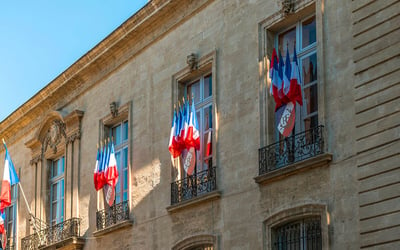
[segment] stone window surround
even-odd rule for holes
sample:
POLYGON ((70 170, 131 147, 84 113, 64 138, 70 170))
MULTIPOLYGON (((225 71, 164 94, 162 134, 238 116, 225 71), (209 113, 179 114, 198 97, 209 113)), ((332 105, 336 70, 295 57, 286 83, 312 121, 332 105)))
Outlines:
MULTIPOLYGON (((25 144, 31 151, 32 158, 29 164, 35 168, 35 189, 32 204, 32 212, 35 217, 47 222, 48 213, 47 204, 50 201, 46 198, 47 188, 47 181, 41 181, 49 179, 47 161, 55 159, 63 156, 65 157, 64 188, 64 221, 70 218, 79 218, 79 185, 80 181, 78 176, 80 165, 79 159, 80 155, 81 122, 84 112, 79 110, 75 110, 67 114, 62 111, 52 111, 47 114, 36 131, 32 139, 28 140, 25 144)), ((63 241, 62 244, 66 245, 70 245, 74 247, 83 246, 84 241, 80 236, 71 241, 63 241)))
POLYGON ((268 250, 272 249, 271 242, 272 232, 274 227, 288 223, 292 221, 298 220, 303 218, 316 216, 320 217, 321 223, 321 231, 322 245, 322 249, 329 249, 329 230, 330 218, 327 206, 326 204, 303 204, 287 209, 285 209, 275 213, 267 218, 263 223, 263 241, 264 249, 268 250))
MULTIPOLYGON (((195 67, 190 64, 172 76, 172 105, 182 98, 187 81, 188 82, 200 76, 208 73, 212 73, 212 88, 213 118, 214 116, 213 123, 214 132, 212 141, 217 143, 212 143, 213 163, 217 163, 217 156, 218 156, 216 144, 217 144, 218 132, 217 118, 216 114, 218 109, 216 84, 217 74, 216 70, 217 54, 217 49, 207 54, 198 58, 195 67)), ((205 202, 209 202, 220 198, 221 194, 220 190, 216 190, 177 204, 170 206, 166 208, 168 212, 175 212, 185 208, 205 202)), ((178 172, 172 165, 171 168, 171 183, 179 177, 178 172)), ((172 118, 173 107, 171 105, 171 116, 172 118)), ((217 184, 218 182, 218 167, 217 170, 217 184)), ((189 55, 193 56, 194 54, 189 55)))
MULTIPOLYGON (((130 101, 123 105, 114 107, 115 110, 111 110, 110 114, 103 117, 99 122, 99 139, 104 139, 108 133, 108 129, 112 127, 112 126, 125 120, 129 121, 128 122, 128 196, 129 218, 133 218, 131 207, 131 199, 129 199, 131 196, 130 180, 131 178, 131 150, 132 146, 131 135, 131 110, 132 102, 130 101)), ((93 236, 97 237, 111 233, 115 231, 130 227, 133 225, 133 220, 132 219, 109 226, 109 227, 93 232, 93 236)), ((97 211, 105 209, 105 201, 103 195, 97 195, 97 211)), ((111 105, 117 105, 114 101, 111 105)))
POLYGON ((213 235, 203 234, 199 235, 197 235, 191 236, 182 240, 174 245, 171 250, 187 250, 197 246, 204 245, 212 245, 214 250, 218 250, 217 244, 217 236, 213 235))
POLYGON ((259 83, 260 89, 259 93, 260 119, 260 146, 263 147, 275 142, 274 113, 274 102, 272 96, 270 96, 267 82, 267 70, 263 70, 270 66, 268 61, 271 56, 274 45, 274 35, 278 32, 295 23, 305 17, 315 14, 316 18, 317 40, 317 56, 318 92, 318 116, 319 124, 324 124, 326 120, 325 115, 325 101, 324 72, 323 37, 323 16, 324 0, 300 0, 295 3, 293 13, 289 14, 285 13, 284 10, 280 10, 271 15, 259 23, 259 66, 260 70, 259 83))
MULTIPOLYGON (((318 66, 317 70, 318 78, 318 114, 319 124, 324 124, 326 120, 325 115, 325 99, 324 74, 323 35, 323 16, 324 0, 300 0, 295 2, 293 8, 293 13, 288 14, 282 9, 271 15, 259 23, 259 64, 260 72, 259 83, 260 89, 259 93, 260 119, 260 146, 263 147, 275 142, 274 109, 274 102, 269 93, 269 88, 267 82, 267 71, 265 70, 269 65, 268 60, 271 56, 274 45, 274 37, 276 33, 304 18, 313 14, 316 16, 317 42, 317 62, 318 66)), ((281 179, 299 172, 309 170, 318 167, 327 166, 332 159, 332 155, 328 153, 320 155, 292 164, 263 175, 254 178, 258 184, 264 184, 281 179)), ((323 151, 327 153, 327 147, 328 143, 324 143, 324 147, 323 151)))

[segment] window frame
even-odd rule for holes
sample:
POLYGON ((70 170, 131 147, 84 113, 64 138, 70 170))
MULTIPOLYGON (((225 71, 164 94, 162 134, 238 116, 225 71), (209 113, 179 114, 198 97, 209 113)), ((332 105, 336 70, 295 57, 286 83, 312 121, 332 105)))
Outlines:
POLYGON ((50 226, 63 222, 65 218, 65 156, 61 156, 57 158, 49 161, 50 169, 49 181, 50 195, 50 201, 49 199, 50 207, 50 211, 49 221, 50 226), (60 171, 58 163, 59 163, 62 158, 62 172, 56 172, 58 173, 55 177, 53 171, 54 169, 54 163, 57 162, 57 171, 60 171), (53 198, 53 193, 54 191, 53 186, 57 184, 57 196, 55 201, 53 198), (56 204, 57 208, 55 220, 53 218, 54 213, 53 208, 53 204, 56 204))
POLYGON ((11 186, 11 205, 5 208, 5 211, 6 217, 4 222, 4 226, 7 234, 7 246, 11 245, 15 247, 16 246, 17 232, 17 227, 18 223, 17 219, 18 219, 17 213, 17 209, 18 189, 18 184, 15 184, 11 186), (9 215, 12 210, 13 218, 11 221, 9 215))
MULTIPOLYGON (((287 15, 281 10, 274 13, 259 23, 259 83, 260 89, 259 93, 260 117, 260 146, 264 147, 277 141, 275 122, 275 114, 274 110, 275 104, 273 98, 269 92, 270 83, 268 79, 268 69, 273 48, 276 44, 275 36, 280 33, 288 30, 298 22, 304 20, 315 15, 316 21, 316 42, 315 46, 317 55, 318 95, 318 124, 324 124, 326 119, 325 116, 325 108, 324 65, 323 60, 324 56, 323 45, 323 12, 318 10, 323 9, 322 2, 314 0, 298 0, 294 7, 294 13, 287 15)), ((309 46, 302 50, 308 50, 309 46)), ((298 56, 299 64, 301 58, 298 56)))
MULTIPOLYGON (((127 182, 128 187, 127 194, 127 199, 129 210, 131 206, 131 184, 131 156, 132 150, 131 121, 131 110, 132 102, 130 101, 123 105, 119 106, 114 114, 110 112, 111 113, 102 118, 99 122, 99 131, 100 129, 99 137, 99 141, 102 141, 111 137, 112 129, 122 123, 127 122, 128 130, 126 145, 127 149, 127 182)), ((104 209, 108 206, 104 195, 97 195, 97 212, 104 209)), ((122 178, 119 174, 119 179, 117 185, 122 183, 122 178)), ((120 201, 121 204, 124 201, 120 201)))
POLYGON ((129 188, 129 178, 128 174, 129 166, 128 162, 129 148, 129 123, 128 119, 124 119, 116 124, 109 128, 109 136, 111 137, 115 136, 113 132, 116 127, 121 127, 120 139, 121 143, 117 144, 118 140, 117 138, 113 138, 115 149, 114 147, 116 157, 119 176, 119 180, 115 192, 115 205, 128 200, 129 188), (120 152, 122 157, 126 148, 126 166, 123 166, 123 161, 124 161, 123 157, 119 158, 117 156, 120 152), (125 190, 124 186, 124 181, 125 177, 127 180, 127 185, 125 190), (116 191, 118 186, 120 188, 120 192, 116 191), (127 127, 126 130, 126 134, 125 134, 125 123, 127 127), (124 135, 126 135, 126 140, 124 140, 124 135), (126 192, 126 198, 124 197, 126 192), (118 198, 121 199, 118 202, 118 198))
MULTIPOLYGON (((209 131, 213 132, 214 116, 212 111, 213 107, 212 76, 213 78, 212 71, 205 73, 194 79, 185 84, 184 95, 186 100, 190 100, 190 106, 192 103, 191 98, 193 98, 192 96, 188 96, 189 87, 198 82, 199 82, 199 89, 200 95, 198 103, 195 100, 195 106, 196 114, 199 126, 200 138, 200 150, 196 151, 196 171, 199 172, 207 170, 210 166, 208 164, 204 164, 205 161, 213 158, 213 154, 207 157, 204 151, 205 147, 204 142, 205 144, 205 139, 209 131), (205 120, 205 115, 206 109, 211 107, 211 128, 206 129, 204 128, 205 120), (211 95, 207 97, 204 97, 205 81, 206 77, 210 77, 211 81, 211 95)), ((183 178, 188 176, 183 169, 181 169, 183 178)))
MULTIPOLYGON (((198 58, 196 70, 188 66, 183 68, 183 69, 172 76, 172 89, 171 114, 171 120, 173 115, 174 104, 178 103, 183 97, 187 96, 187 91, 186 89, 188 85, 195 82, 203 76, 207 76, 211 73, 211 96, 207 98, 207 103, 212 105, 212 143, 212 164, 215 165, 218 155, 216 143, 218 136, 218 123, 216 114, 218 113, 217 85, 216 65, 217 51, 215 50, 198 58)), ((182 169, 177 167, 177 162, 171 168, 171 182, 172 182, 184 179, 185 175, 182 169)), ((204 135, 200 132, 201 146, 201 150, 205 150, 203 148, 204 135)), ((196 111, 198 106, 195 103, 196 111)), ((218 170, 217 175, 218 177, 218 170)))

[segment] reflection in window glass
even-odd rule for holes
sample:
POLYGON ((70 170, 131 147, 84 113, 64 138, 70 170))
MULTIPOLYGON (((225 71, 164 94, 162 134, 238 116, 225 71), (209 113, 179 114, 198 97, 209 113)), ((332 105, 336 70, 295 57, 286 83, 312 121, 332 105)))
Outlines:
POLYGON ((317 57, 315 52, 314 54, 313 54, 302 59, 302 64, 303 81, 304 85, 305 85, 312 82, 317 80, 317 57))
MULTIPOLYGON (((200 133, 200 150, 196 152, 196 171, 199 172, 208 169, 208 164, 205 164, 205 159, 212 159, 212 154, 206 157, 206 144, 208 136, 208 132, 212 127, 213 122, 212 111, 212 74, 208 74, 203 76, 198 80, 193 83, 187 85, 186 94, 190 95, 195 92, 195 104, 196 114, 198 121, 200 133)), ((185 176, 187 174, 182 170, 185 176)))
POLYGON ((204 78, 204 99, 210 97, 212 94, 212 79, 211 75, 209 75, 204 78))
POLYGON ((293 52, 295 41, 296 43, 296 27, 293 27, 293 28, 280 34, 278 38, 278 48, 282 55, 282 56, 286 56, 286 51, 288 47, 289 49, 289 54, 292 55, 293 55, 294 51, 293 52))
POLYGON ((304 48, 316 42, 316 21, 315 16, 303 22, 302 23, 302 48, 304 48))

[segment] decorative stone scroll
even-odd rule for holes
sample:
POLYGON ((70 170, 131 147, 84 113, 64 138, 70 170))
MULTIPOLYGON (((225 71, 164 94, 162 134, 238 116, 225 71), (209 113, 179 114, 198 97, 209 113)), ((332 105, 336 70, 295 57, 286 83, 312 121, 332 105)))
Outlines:
POLYGON ((47 134, 44 141, 44 153, 47 149, 49 145, 52 150, 53 150, 53 153, 57 153, 57 146, 60 142, 62 138, 62 137, 66 138, 65 128, 65 124, 60 120, 54 120, 47 132, 47 134))

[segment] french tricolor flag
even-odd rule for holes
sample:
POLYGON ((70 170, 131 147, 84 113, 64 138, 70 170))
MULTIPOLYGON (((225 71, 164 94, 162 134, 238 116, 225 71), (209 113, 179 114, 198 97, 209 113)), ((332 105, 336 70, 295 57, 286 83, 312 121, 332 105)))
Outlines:
POLYGON ((189 122, 187 132, 185 139, 187 149, 188 148, 193 147, 197 150, 200 150, 200 138, 199 125, 197 119, 195 107, 193 98, 192 101, 192 105, 190 113, 189 122))
POLYGON ((5 219, 5 211, 1 212, 0 213, 0 234, 4 234, 5 232, 5 225, 4 227, 5 219))
POLYGON ((10 205, 11 205, 11 186, 20 182, 13 164, 7 148, 5 143, 3 142, 4 146, 6 150, 5 161, 4 169, 3 178, 0 196, 0 211, 4 211, 2 210, 10 205))
POLYGON ((97 154, 95 167, 94 172, 94 185, 97 192, 99 190, 104 186, 105 182, 104 177, 104 173, 102 169, 102 164, 103 153, 101 148, 98 148, 97 154))
POLYGON ((280 64, 276 51, 274 47, 272 54, 270 69, 271 87, 270 92, 273 96, 276 104, 275 109, 275 111, 284 104, 282 98, 282 94, 283 94, 282 90, 283 80, 281 76, 283 76, 283 72, 282 63, 280 64))
POLYGON ((114 145, 115 144, 111 143, 111 148, 108 163, 104 171, 107 184, 115 188, 116 184, 117 184, 119 175, 118 171, 116 158, 115 155, 114 145))

